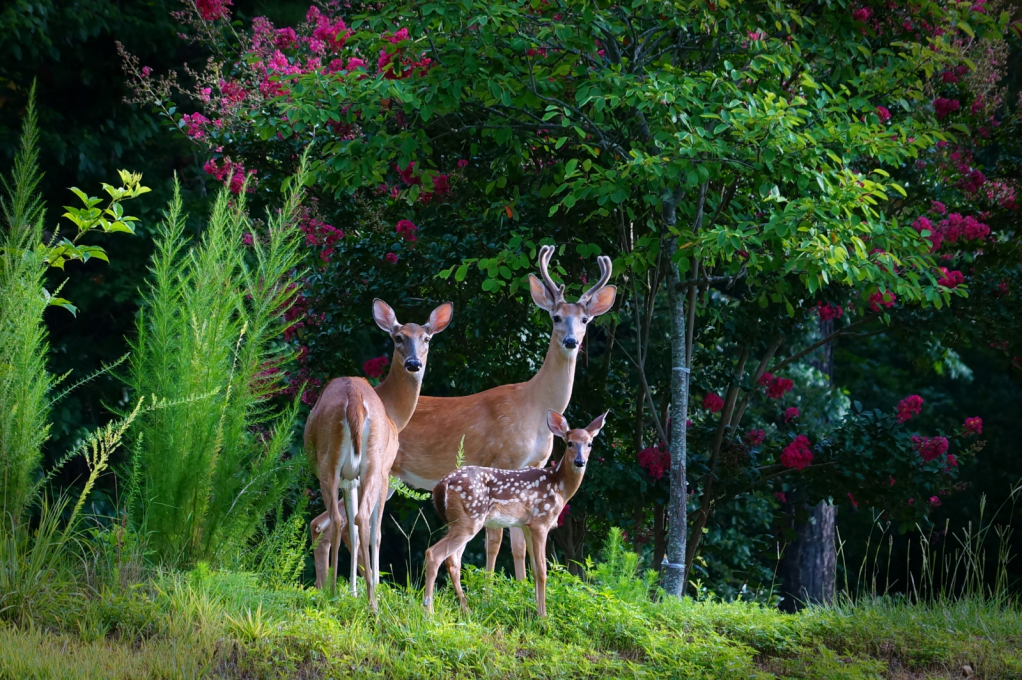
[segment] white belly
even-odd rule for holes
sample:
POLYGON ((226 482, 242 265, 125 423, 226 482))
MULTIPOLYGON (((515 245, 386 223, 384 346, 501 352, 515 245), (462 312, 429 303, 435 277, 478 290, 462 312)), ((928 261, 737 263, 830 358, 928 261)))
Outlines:
POLYGON ((525 522, 524 523, 520 517, 513 515, 501 514, 497 513, 490 516, 484 524, 485 528, 496 528, 519 527, 524 526, 525 522))
POLYGON ((432 490, 440 480, 430 480, 419 476, 412 472, 407 471, 403 471, 398 477, 408 486, 415 488, 427 490, 432 490))

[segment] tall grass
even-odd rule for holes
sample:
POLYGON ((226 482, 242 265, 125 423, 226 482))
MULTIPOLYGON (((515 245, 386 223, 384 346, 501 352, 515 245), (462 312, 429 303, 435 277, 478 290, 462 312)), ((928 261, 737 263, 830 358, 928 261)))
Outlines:
POLYGON ((44 209, 37 190, 41 176, 38 166, 37 140, 38 136, 33 90, 23 122, 21 147, 15 159, 10 177, 3 179, 3 194, 0 198, 0 515, 5 521, 20 522, 37 488, 42 445, 48 436, 51 378, 46 369, 48 345, 43 313, 47 304, 44 285, 45 267, 35 247, 42 241, 44 209))
POLYGON ((280 387, 276 368, 285 357, 283 345, 277 341, 283 329, 282 317, 297 284, 299 259, 294 224, 304 178, 304 165, 279 211, 266 215, 266 228, 260 231, 247 216, 244 193, 235 198, 225 189, 218 194, 200 242, 189 248, 184 233, 185 219, 178 187, 160 229, 151 268, 151 280, 138 321, 127 382, 134 393, 183 403, 142 414, 132 429, 128 487, 131 514, 159 560, 170 565, 190 564, 203 559, 214 563, 236 558, 291 485, 300 467, 288 457, 297 409, 274 409, 267 399, 280 387), (241 240, 246 233, 255 234, 251 249, 244 247, 241 240))

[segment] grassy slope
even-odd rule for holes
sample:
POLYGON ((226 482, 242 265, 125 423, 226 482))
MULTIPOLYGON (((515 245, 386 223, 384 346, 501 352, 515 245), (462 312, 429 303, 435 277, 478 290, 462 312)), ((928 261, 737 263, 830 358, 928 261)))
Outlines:
POLYGON ((370 615, 362 599, 329 598, 309 589, 267 589, 248 574, 196 572, 186 575, 167 575, 123 591, 68 601, 62 620, 0 626, 0 678, 352 677, 421 678, 629 677, 654 678, 806 678, 831 680, 877 678, 960 678, 965 664, 983 678, 1022 678, 1022 611, 967 601, 943 607, 923 607, 884 600, 788 616, 755 605, 682 602, 624 602, 563 572, 552 572, 548 595, 549 620, 534 618, 531 586, 469 569, 464 576, 473 612, 468 618, 459 615, 451 591, 441 588, 436 616, 431 619, 421 609, 419 592, 384 585, 379 618, 370 615))

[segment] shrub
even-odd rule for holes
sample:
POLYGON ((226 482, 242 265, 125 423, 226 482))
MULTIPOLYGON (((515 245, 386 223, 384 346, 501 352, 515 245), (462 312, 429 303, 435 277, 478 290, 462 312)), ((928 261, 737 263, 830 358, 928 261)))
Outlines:
POLYGON ((130 512, 158 558, 168 564, 188 564, 200 560, 216 561, 236 557, 292 484, 299 467, 288 455, 297 409, 275 409, 269 400, 279 389, 278 366, 287 357, 276 340, 283 330, 283 315, 290 303, 299 274, 294 224, 305 171, 299 171, 280 211, 267 214, 265 230, 259 230, 247 216, 244 192, 236 198, 225 188, 217 197, 200 243, 187 250, 180 192, 177 188, 161 228, 151 266, 152 279, 138 318, 128 383, 134 393, 179 403, 172 408, 154 410, 142 415, 131 433, 132 455, 128 477, 130 512), (250 250, 241 245, 251 240, 250 250))

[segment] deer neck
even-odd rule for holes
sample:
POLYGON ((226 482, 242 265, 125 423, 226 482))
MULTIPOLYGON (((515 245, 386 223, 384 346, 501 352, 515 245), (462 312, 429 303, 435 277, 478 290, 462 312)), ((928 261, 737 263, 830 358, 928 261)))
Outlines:
POLYGON ((563 482, 564 488, 564 498, 565 502, 574 496, 580 486, 584 476, 585 468, 576 468, 573 463, 574 454, 569 447, 565 452, 558 463, 553 475, 555 483, 563 482))
POLYGON ((391 367, 386 377, 375 389, 385 407, 387 414, 394 423, 398 432, 404 429, 414 413, 421 388, 421 377, 425 370, 425 365, 417 374, 412 374, 405 370, 398 362, 398 358, 395 354, 392 358, 391 367))
POLYGON ((544 424, 546 410, 551 409, 561 413, 567 408, 572 394, 577 352, 570 356, 566 356, 551 336, 550 344, 543 365, 528 383, 531 393, 531 402, 535 409, 542 414, 544 424))

